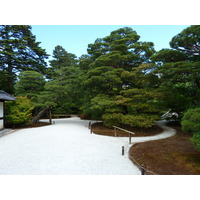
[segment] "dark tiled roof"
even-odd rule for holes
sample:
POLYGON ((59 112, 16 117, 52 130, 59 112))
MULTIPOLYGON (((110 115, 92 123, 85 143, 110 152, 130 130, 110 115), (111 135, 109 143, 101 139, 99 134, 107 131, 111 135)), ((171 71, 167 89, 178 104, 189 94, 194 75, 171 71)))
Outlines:
POLYGON ((17 99, 15 98, 9 94, 5 92, 2 90, 0 90, 0 100, 10 101, 14 101, 17 99))

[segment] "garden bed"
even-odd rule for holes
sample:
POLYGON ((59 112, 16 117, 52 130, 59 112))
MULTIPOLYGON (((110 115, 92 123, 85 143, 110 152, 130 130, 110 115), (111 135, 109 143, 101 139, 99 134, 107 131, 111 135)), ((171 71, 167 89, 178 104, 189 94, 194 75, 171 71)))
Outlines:
POLYGON ((50 123, 46 122, 36 122, 38 123, 33 123, 29 125, 19 125, 7 126, 6 128, 20 129, 25 128, 31 128, 40 127, 44 126, 51 125, 50 123))
MULTIPOLYGON (((183 133, 179 124, 169 124, 167 125, 177 130, 177 132, 175 136, 166 139, 162 139, 153 141, 138 143, 132 146, 129 151, 129 155, 135 159, 139 164, 149 171, 151 171, 155 174, 162 175, 200 175, 200 152, 196 150, 189 140, 191 137, 191 135, 183 133)), ((138 128, 122 127, 136 133, 135 136, 146 136, 155 135, 163 131, 157 126, 151 130, 138 128)), ((92 131, 96 134, 114 136, 114 132, 113 129, 105 127, 102 123, 97 123, 92 125, 92 131)), ((124 132, 118 131, 118 136, 128 136, 128 134, 124 132)))
MULTIPOLYGON (((162 132, 162 128, 161 128, 158 126, 157 125, 152 127, 153 128, 143 128, 133 127, 126 125, 119 125, 119 127, 130 131, 135 133, 136 134, 131 136, 135 137, 144 136, 152 136, 162 132)), ((104 126, 102 122, 98 122, 100 123, 96 123, 92 124, 92 132, 99 135, 114 136, 115 136, 114 128, 109 128, 105 126, 104 126)), ((128 137, 129 135, 130 134, 123 131, 119 130, 116 131, 116 136, 119 137, 128 137)))
POLYGON ((129 152, 130 156, 134 158, 138 163, 148 170, 160 175, 200 175, 200 152, 196 150, 190 141, 191 135, 182 132, 180 125, 170 123, 167 125, 177 130, 176 136, 170 138, 159 140, 152 141, 141 143, 136 144, 131 147, 129 152))

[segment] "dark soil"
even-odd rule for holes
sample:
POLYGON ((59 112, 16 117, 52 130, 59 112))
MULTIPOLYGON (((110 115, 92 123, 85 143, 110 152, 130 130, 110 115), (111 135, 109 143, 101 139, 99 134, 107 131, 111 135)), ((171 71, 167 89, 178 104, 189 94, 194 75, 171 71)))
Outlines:
POLYGON ((22 125, 24 126, 16 125, 11 128, 17 129, 28 128, 32 128, 44 126, 50 125, 50 123, 46 122, 36 122, 38 123, 33 123, 29 125, 22 125))
MULTIPOLYGON (((133 158, 140 166, 144 167, 147 172, 146 174, 171 175, 200 175, 200 152, 196 150, 189 140, 191 137, 191 135, 182 132, 179 124, 175 123, 170 123, 167 125, 177 130, 177 132, 175 136, 165 139, 158 140, 140 143, 138 143, 132 146, 129 151, 130 159, 133 158)), ((124 127, 124 128, 135 132, 135 136, 146 136, 153 135, 163 132, 159 127, 155 127, 151 130, 147 129, 130 128, 130 129, 124 127)), ((92 126, 92 131, 97 134, 112 136, 114 136, 114 130, 104 127, 102 123, 97 123, 92 126)), ((118 136, 129 136, 125 132, 119 133, 122 131, 117 131, 118 136)))
MULTIPOLYGON (((158 126, 154 126, 151 128, 144 128, 133 127, 126 125, 120 125, 119 127, 132 132, 136 134, 131 136, 134 136, 132 137, 143 136, 150 136, 155 135, 161 132, 162 132, 162 128, 161 128, 158 126)), ((115 133, 114 128, 109 128, 104 126, 102 122, 98 123, 92 124, 92 132, 96 134, 110 136, 115 136, 115 133)), ((123 131, 117 129, 116 132, 116 136, 119 137, 128 137, 129 135, 130 134, 123 131)))

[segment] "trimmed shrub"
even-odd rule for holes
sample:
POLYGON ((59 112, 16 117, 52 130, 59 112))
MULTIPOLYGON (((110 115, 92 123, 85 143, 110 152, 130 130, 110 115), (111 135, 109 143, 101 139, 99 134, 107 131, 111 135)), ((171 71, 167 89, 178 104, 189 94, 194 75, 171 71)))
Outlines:
POLYGON ((31 101, 26 97, 17 97, 17 100, 15 101, 6 102, 5 110, 6 114, 6 119, 8 123, 8 124, 17 125, 26 125, 30 123, 30 119, 32 118, 32 113, 31 113, 34 107, 32 105, 31 101))
POLYGON ((157 123, 154 121, 158 120, 158 118, 155 114, 155 116, 152 115, 152 116, 147 115, 149 116, 141 115, 124 115, 122 119, 122 123, 125 124, 129 125, 133 127, 142 127, 147 128, 151 127, 157 123))
POLYGON ((150 115, 152 116, 146 115, 124 115, 120 113, 107 113, 102 116, 102 118, 104 121, 104 125, 110 127, 114 126, 112 125, 117 125, 124 124, 129 125, 133 127, 141 127, 148 128, 153 126, 157 123, 154 121, 158 120, 158 116, 156 115, 150 115))
POLYGON ((197 150, 200 150, 200 131, 198 132, 196 132, 190 140, 193 144, 197 150))
POLYGON ((104 122, 103 122, 105 126, 110 127, 114 126, 112 125, 117 125, 121 124, 123 114, 119 113, 107 113, 103 115, 102 118, 104 122))
POLYGON ((186 132, 193 133, 199 132, 200 130, 200 107, 198 108, 190 109, 185 112, 183 116, 181 124, 182 126, 182 130, 186 132))

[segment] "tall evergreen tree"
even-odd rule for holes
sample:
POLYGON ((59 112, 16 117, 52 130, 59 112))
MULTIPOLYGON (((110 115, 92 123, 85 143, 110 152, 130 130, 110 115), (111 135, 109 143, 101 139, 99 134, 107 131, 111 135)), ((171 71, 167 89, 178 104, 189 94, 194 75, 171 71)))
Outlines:
POLYGON ((35 100, 41 91, 42 92, 44 89, 45 81, 44 77, 41 73, 34 71, 23 71, 18 77, 19 80, 16 83, 14 87, 15 87, 15 94, 18 96, 25 96, 27 97, 34 102, 35 102, 35 100))
POLYGON ((185 29, 180 33, 173 37, 170 43, 170 46, 175 49, 185 53, 189 55, 191 58, 192 59, 196 60, 200 60, 200 25, 193 25, 185 29))
POLYGON ((89 70, 83 76, 83 80, 82 84, 84 89, 84 102, 83 109, 84 113, 96 119, 103 118, 106 125, 110 126, 114 124, 124 123, 133 126, 142 126, 147 127, 152 126, 157 118, 159 110, 154 107, 158 104, 156 99, 159 95, 155 91, 151 93, 146 91, 153 87, 154 89, 156 84, 152 77, 156 77, 154 75, 148 76, 148 71, 151 70, 152 66, 148 64, 150 62, 150 58, 155 52, 153 42, 140 42, 139 40, 140 36, 128 26, 111 32, 110 35, 101 39, 97 39, 93 44, 88 44, 88 53, 91 56, 81 60, 84 65, 84 68, 89 70), (88 67, 85 66, 88 60, 88 67), (145 63, 145 67, 140 64, 145 63), (142 119, 143 123, 139 123, 142 119))
POLYGON ((50 61, 50 66, 47 73, 48 74, 47 78, 52 79, 54 79, 58 74, 57 75, 56 70, 58 70, 62 68, 62 67, 77 66, 77 62, 78 62, 76 55, 68 52, 61 46, 59 45, 57 45, 53 51, 53 56, 52 56, 54 59, 50 61))
POLYGON ((46 82, 45 86, 45 90, 40 94, 38 99, 41 107, 44 106, 53 106, 53 112, 58 113, 66 114, 67 113, 78 113, 80 106, 80 101, 81 99, 79 91, 80 85, 80 71, 77 62, 76 55, 73 54, 66 51, 62 46, 58 45, 53 51, 53 57, 54 59, 50 61, 50 66, 47 73, 49 78, 48 82, 46 82))
MULTIPOLYGON (((40 42, 36 42, 36 37, 32 34, 31 30, 31 26, 23 25, 1 25, 0 28, 0 74, 3 74, 7 85, 6 91, 13 93, 13 87, 16 76, 16 73, 23 71, 30 70, 34 70, 39 72, 44 73, 46 69, 46 64, 45 60, 48 56, 44 49, 39 46, 40 42)), ((4 90, 3 85, 0 86, 4 90)))
POLYGON ((160 85, 159 90, 165 95, 164 102, 166 109, 171 109, 179 114, 179 117, 186 110, 191 107, 196 106, 200 106, 200 55, 200 28, 199 24, 194 26, 191 26, 185 29, 181 32, 172 38, 169 45, 174 49, 163 49, 156 53, 151 59, 158 63, 157 69, 153 73, 159 77, 160 81, 160 85))

